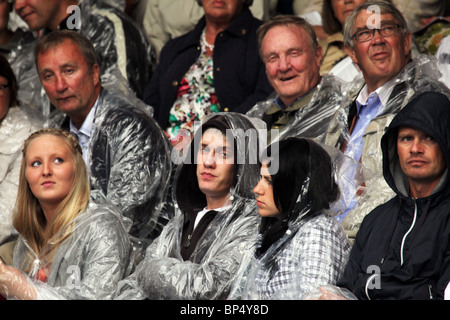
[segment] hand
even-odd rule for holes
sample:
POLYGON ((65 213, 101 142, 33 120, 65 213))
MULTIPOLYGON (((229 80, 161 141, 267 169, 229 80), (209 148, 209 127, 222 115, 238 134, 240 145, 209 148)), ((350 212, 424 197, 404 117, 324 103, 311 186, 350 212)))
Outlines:
POLYGON ((4 297, 11 298, 21 299, 25 300, 34 300, 36 297, 36 292, 32 284, 27 280, 26 276, 17 269, 11 266, 5 265, 0 259, 0 295, 4 297))
POLYGON ((347 300, 347 299, 337 294, 330 291, 323 289, 325 288, 320 288, 321 293, 322 293, 320 297, 316 300, 347 300))

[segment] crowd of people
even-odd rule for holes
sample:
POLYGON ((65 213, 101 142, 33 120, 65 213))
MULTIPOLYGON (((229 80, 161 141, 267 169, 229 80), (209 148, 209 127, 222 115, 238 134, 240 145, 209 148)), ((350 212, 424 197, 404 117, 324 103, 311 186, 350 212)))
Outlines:
POLYGON ((281 300, 450 299, 450 126, 450 3, 440 0, 403 1, 399 0, 122 0, 0 0, 0 285, 0 300, 94 299, 137 300, 281 300))

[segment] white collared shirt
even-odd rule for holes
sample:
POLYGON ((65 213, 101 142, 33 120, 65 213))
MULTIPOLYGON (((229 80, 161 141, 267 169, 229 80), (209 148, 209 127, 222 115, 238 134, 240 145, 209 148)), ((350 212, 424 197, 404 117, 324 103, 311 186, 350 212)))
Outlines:
POLYGON ((93 128, 94 119, 97 106, 98 102, 98 97, 96 102, 88 114, 82 125, 79 129, 73 124, 72 120, 70 120, 70 132, 76 136, 80 145, 82 149, 83 154, 83 158, 87 166, 89 165, 90 154, 89 143, 91 135, 93 128))
POLYGON ((196 217, 194 225, 194 229, 195 229, 202 217, 208 212, 212 210, 220 212, 228 209, 231 208, 231 205, 227 205, 222 207, 214 209, 207 209, 206 207, 202 210, 198 212, 196 217))
POLYGON ((383 107, 388 103, 388 100, 396 82, 396 78, 394 76, 394 78, 386 82, 385 84, 378 88, 374 91, 370 93, 369 94, 367 85, 364 85, 364 86, 360 92, 356 100, 360 105, 364 105, 367 104, 368 100, 371 95, 377 94, 383 107))

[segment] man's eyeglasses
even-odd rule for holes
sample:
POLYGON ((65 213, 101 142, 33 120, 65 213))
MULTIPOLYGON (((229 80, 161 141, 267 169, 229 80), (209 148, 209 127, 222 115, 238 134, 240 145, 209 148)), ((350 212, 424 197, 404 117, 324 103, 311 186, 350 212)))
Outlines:
POLYGON ((358 31, 351 37, 354 38, 359 42, 365 42, 369 41, 374 37, 375 31, 378 31, 380 35, 384 37, 388 37, 396 35, 399 33, 400 25, 396 24, 387 24, 378 29, 371 29, 367 28, 358 31))
POLYGON ((3 96, 5 91, 8 86, 9 88, 9 84, 0 84, 0 96, 3 96))

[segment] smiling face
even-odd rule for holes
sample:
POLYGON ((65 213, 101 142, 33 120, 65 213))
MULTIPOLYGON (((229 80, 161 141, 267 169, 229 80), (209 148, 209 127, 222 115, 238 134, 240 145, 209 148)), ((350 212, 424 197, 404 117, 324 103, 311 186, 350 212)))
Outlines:
MULTIPOLYGON (((411 35, 408 31, 404 36, 402 28, 399 33, 388 37, 383 37, 380 33, 376 31, 373 38, 366 42, 359 42, 355 39, 353 39, 354 48, 348 47, 348 53, 354 63, 358 65, 362 72, 366 81, 369 91, 372 92, 398 74, 408 62, 411 45, 411 35)), ((373 14, 362 9, 357 15, 354 28, 353 33, 368 28, 367 23, 373 19, 373 14)), ((388 23, 399 24, 391 14, 381 14, 380 19, 381 26, 388 23)))
POLYGON ((67 114, 79 128, 95 103, 101 88, 99 76, 99 68, 96 63, 90 70, 77 44, 71 40, 67 39, 61 43, 39 54, 37 58, 37 67, 39 76, 43 86, 52 104, 61 111, 67 114))
POLYGON ((25 176, 31 191, 38 200, 45 213, 45 208, 56 208, 69 193, 74 182, 75 172, 75 167, 74 158, 68 145, 59 137, 52 135, 44 135, 34 139, 29 145, 26 151, 25 160, 26 165, 25 170, 25 176))
POLYGON ((267 31, 261 44, 261 53, 265 64, 267 77, 270 83, 277 93, 283 103, 288 106, 299 97, 307 93, 319 83, 320 79, 320 66, 322 54, 322 50, 319 45, 316 50, 313 49, 312 42, 304 28, 292 26, 276 26, 267 31))
POLYGON ((397 147, 398 158, 403 172, 408 178, 413 196, 420 196, 413 194, 419 185, 421 189, 425 187, 427 196, 439 182, 446 168, 446 164, 444 156, 438 143, 431 137, 422 131, 406 127, 401 127, 398 132, 397 147))
POLYGON ((267 164, 263 164, 261 168, 261 178, 260 180, 253 190, 257 197, 256 196, 257 205, 259 210, 259 214, 263 217, 276 217, 280 215, 280 212, 275 203, 273 191, 272 180, 267 164))
POLYGON ((224 135, 220 131, 208 129, 203 133, 200 146, 198 151, 196 160, 197 166, 196 172, 199 188, 205 194, 208 204, 208 208, 211 209, 223 206, 231 188, 234 176, 234 158, 232 144, 229 143, 224 135), (210 206, 215 203, 212 208, 210 206))

